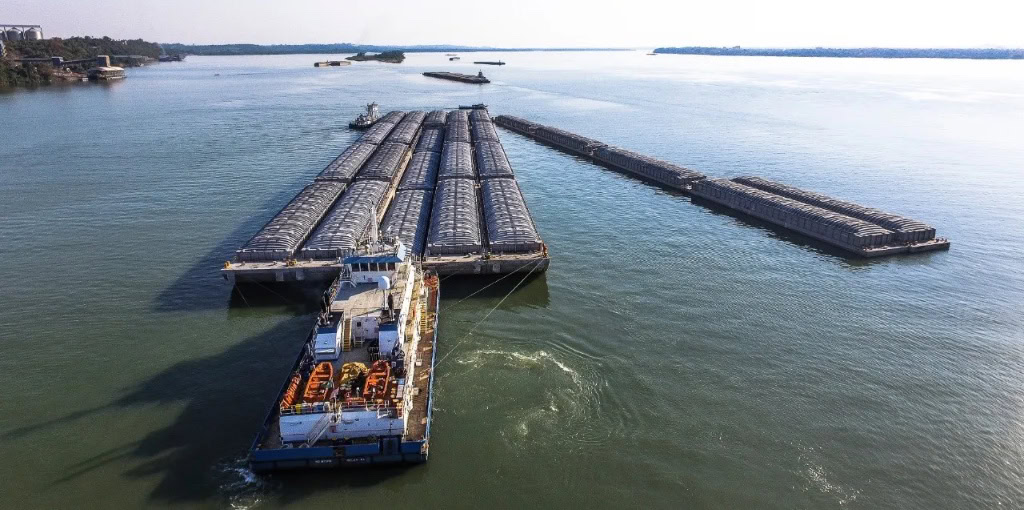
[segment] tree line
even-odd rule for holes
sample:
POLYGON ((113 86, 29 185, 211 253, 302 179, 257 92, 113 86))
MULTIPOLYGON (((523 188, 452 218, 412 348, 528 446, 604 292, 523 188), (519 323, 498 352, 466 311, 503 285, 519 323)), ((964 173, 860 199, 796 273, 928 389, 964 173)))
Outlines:
MULTIPOLYGON (((37 58, 62 57, 66 60, 90 59, 100 55, 136 55, 156 59, 162 54, 163 50, 159 44, 138 39, 130 40, 117 40, 106 37, 97 38, 85 36, 86 37, 58 38, 39 40, 5 41, 6 56, 0 60, 0 88, 9 88, 19 86, 36 86, 52 83, 55 69, 49 64, 21 64, 13 61, 22 58, 37 58)), ((72 66, 72 71, 83 72, 92 65, 72 66)))
POLYGON ((976 48, 807 48, 743 48, 738 46, 730 47, 666 47, 654 49, 655 54, 672 54, 742 56, 832 57, 837 58, 931 58, 954 59, 1024 59, 1024 49, 976 48))

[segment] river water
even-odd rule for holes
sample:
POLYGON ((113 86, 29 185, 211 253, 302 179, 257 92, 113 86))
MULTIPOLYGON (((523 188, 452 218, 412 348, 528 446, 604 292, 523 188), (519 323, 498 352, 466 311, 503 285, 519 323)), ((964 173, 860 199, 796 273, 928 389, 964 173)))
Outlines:
POLYGON ((467 54, 456 64, 440 54, 414 54, 402 65, 372 63, 316 70, 311 64, 328 56, 191 57, 185 62, 131 70, 122 84, 57 87, 0 95, 0 349, 0 507, 11 508, 410 506, 435 507, 983 508, 1024 506, 1024 143, 1024 63, 1004 61, 888 60, 649 56, 641 52, 547 53, 467 54), (255 476, 245 470, 245 453, 313 320, 316 291, 256 289, 235 293, 217 275, 224 260, 357 136, 345 126, 369 100, 389 109, 426 109, 476 103, 683 164, 715 176, 760 175, 924 220, 953 241, 951 251, 866 262, 690 200, 501 131, 502 139, 553 260, 547 274, 527 280, 503 302, 518 276, 462 301, 484 283, 454 278, 444 281, 431 460, 418 468, 255 476), (510 65, 483 69, 493 84, 474 86, 424 78, 423 70, 478 71, 470 61, 501 58, 510 65))

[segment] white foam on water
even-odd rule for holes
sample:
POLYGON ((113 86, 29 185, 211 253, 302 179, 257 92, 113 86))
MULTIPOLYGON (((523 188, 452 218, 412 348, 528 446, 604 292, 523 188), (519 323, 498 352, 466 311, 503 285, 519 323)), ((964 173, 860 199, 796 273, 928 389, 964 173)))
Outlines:
POLYGON ((813 450, 804 448, 804 453, 798 457, 802 465, 801 476, 808 482, 808 486, 804 488, 805 491, 812 490, 816 490, 824 494, 835 496, 837 504, 844 505, 854 502, 862 491, 841 485, 830 480, 827 472, 822 465, 808 458, 808 454, 813 450))
POLYGON ((267 491, 267 485, 264 479, 249 469, 245 458, 238 458, 218 464, 215 469, 216 477, 223 482, 218 486, 218 490, 226 500, 230 508, 238 510, 249 510, 262 502, 267 491))
POLYGON ((527 352, 497 349, 482 349, 465 353, 457 359, 457 363, 472 367, 468 370, 502 368, 525 369, 542 370, 544 379, 555 378, 555 382, 546 382, 537 402, 525 408, 512 411, 507 420, 508 425, 498 433, 513 451, 523 451, 535 443, 548 445, 553 441, 560 445, 573 449, 606 441, 616 433, 598 425, 594 419, 600 405, 602 388, 609 387, 600 371, 589 367, 593 360, 582 359, 569 355, 570 360, 547 350, 527 352))

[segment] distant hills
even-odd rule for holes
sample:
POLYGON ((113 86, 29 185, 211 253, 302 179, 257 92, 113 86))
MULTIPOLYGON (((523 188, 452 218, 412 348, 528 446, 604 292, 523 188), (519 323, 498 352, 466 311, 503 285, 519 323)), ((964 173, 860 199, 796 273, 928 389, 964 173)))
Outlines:
POLYGON ((470 52, 487 51, 491 52, 502 51, 594 51, 625 50, 622 48, 505 48, 450 45, 416 45, 408 46, 386 45, 360 45, 348 43, 280 45, 235 44, 201 45, 174 43, 165 43, 161 45, 167 54, 216 55, 258 55, 303 54, 360 53, 398 51, 409 53, 413 52, 470 52))
POLYGON ((806 48, 742 48, 738 46, 730 47, 668 47, 658 48, 653 51, 660 54, 747 56, 819 57, 852 58, 928 58, 951 59, 1024 59, 1024 49, 970 48, 806 48))

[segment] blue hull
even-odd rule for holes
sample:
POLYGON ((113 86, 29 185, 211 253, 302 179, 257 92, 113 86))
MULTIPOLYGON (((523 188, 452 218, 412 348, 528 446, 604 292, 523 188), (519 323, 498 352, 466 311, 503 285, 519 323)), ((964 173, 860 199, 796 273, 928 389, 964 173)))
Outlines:
POLYGON ((264 449, 254 449, 250 454, 249 461, 251 470, 255 472, 295 469, 350 467, 371 464, 416 464, 425 462, 427 458, 426 441, 403 442, 397 437, 381 438, 375 443, 302 448, 264 449))

